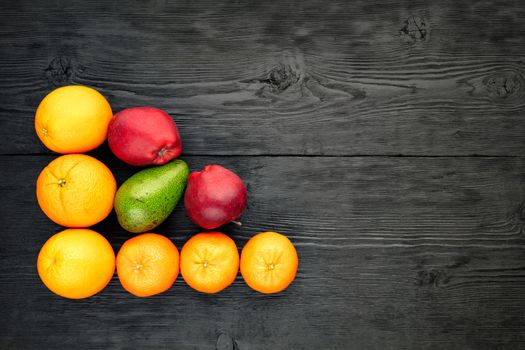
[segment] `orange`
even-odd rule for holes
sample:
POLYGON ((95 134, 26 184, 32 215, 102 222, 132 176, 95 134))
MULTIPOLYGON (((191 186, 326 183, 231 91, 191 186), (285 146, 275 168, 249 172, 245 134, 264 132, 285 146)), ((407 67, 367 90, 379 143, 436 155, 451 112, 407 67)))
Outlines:
POLYGON ((72 154, 58 157, 49 163, 41 172, 36 182, 36 192, 39 205, 45 214, 52 220, 61 225, 71 227, 88 227, 101 221, 112 211, 116 188, 116 181, 111 172, 103 163, 92 157, 80 154, 72 154))
POLYGON ((143 297, 150 296, 161 293, 169 289, 173 284, 176 279, 179 272, 179 254, 177 248, 168 238, 158 234, 152 233, 145 233, 137 236, 126 241, 117 254, 117 271, 119 279, 124 289, 136 296, 143 297))
POLYGON ((198 291, 206 293, 216 293, 228 287, 235 279, 237 275, 239 267, 239 256, 237 248, 233 240, 229 237, 221 232, 214 231, 212 232, 199 233, 186 242, 181 251, 181 273, 186 283, 192 288, 198 291))
POLYGON ((47 148, 59 153, 81 153, 89 151, 97 147, 103 143, 107 135, 108 126, 113 114, 108 101, 98 92, 91 88, 83 86, 65 86, 54 90, 43 99, 37 109, 35 117, 35 127, 37 135, 47 148))
POLYGON ((108 241, 100 234, 88 229, 67 229, 54 235, 43 245, 38 256, 37 267, 40 278, 49 290, 65 298, 78 299, 90 297, 103 289, 112 278, 115 268, 115 256, 112 248, 108 241))
POLYGON ((270 294, 279 292, 288 287, 295 278, 298 266, 298 256, 294 246, 286 236, 275 232, 265 232, 256 235, 249 240, 242 250, 240 267, 241 273, 246 283, 253 289, 261 293, 270 294))

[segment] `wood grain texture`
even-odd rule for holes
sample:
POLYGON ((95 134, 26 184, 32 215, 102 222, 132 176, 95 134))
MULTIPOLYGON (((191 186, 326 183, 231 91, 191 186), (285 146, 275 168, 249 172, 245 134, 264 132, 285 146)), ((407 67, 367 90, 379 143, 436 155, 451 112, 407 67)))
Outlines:
POLYGON ((37 140, 32 124, 34 112, 40 100, 55 87, 67 84, 83 84, 95 87, 109 99, 115 111, 132 106, 151 105, 166 109, 178 123, 187 151, 195 155, 398 155, 525 155, 524 85, 525 7, 518 1, 445 1, 437 3, 430 1, 284 1, 259 3, 233 1, 171 2, 163 0, 106 2, 92 1, 29 1, 3 2, 0 6, 4 19, 0 25, 0 130, 1 154, 34 153, 48 152, 37 140))
MULTIPOLYGON (((525 5, 518 1, 317 1, 169 1, 21 0, 0 3, 0 178, 2 237, 0 248, 0 349, 216 349, 220 350, 281 349, 525 349, 525 126, 525 5), (115 276, 106 289, 88 300, 69 301, 51 294, 38 279, 35 260, 42 244, 61 228, 48 220, 38 207, 33 187, 40 170, 55 157, 40 144, 33 129, 34 112, 40 100, 52 89, 69 83, 93 86, 107 97, 115 112, 127 107, 149 105, 167 109, 179 126, 184 146, 183 157, 194 171, 209 163, 219 163, 237 172, 248 184, 249 206, 242 218, 243 226, 227 225, 223 228, 241 248, 252 235, 270 229, 286 234, 297 247, 301 263, 296 281, 284 292, 269 297, 250 291, 239 275, 231 287, 216 295, 204 295, 191 290, 180 277, 168 292, 142 300, 125 293, 115 276)), ((179 248, 197 231, 180 206, 157 231, 170 237, 179 248)), ((129 236, 112 215, 94 228, 108 238, 116 252, 129 236)), ((110 167, 120 183, 137 170, 115 159, 105 145, 91 153, 110 167)))
MULTIPOLYGON (((1 156, 0 191, 3 195, 2 215, 3 231, 0 249, 0 303, 4 308, 0 324, 0 349, 215 349, 516 349, 524 347, 525 269, 525 209, 524 159, 518 158, 334 157, 222 157, 200 156, 184 157, 193 171, 206 164, 218 162, 235 171, 246 181, 249 191, 249 206, 242 218, 243 226, 228 225, 223 228, 241 248, 252 235, 263 230, 277 230, 287 235, 297 247, 300 263, 297 279, 285 292, 270 297, 250 291, 239 276, 231 287, 216 295, 204 295, 193 291, 179 278, 167 293, 146 299, 132 297, 123 290, 115 277, 107 288, 95 297, 77 301, 65 300, 50 293, 38 279, 35 266, 38 250, 51 234, 62 230, 46 218, 37 206, 33 184, 39 172, 53 156, 1 156)), ((179 249, 190 236, 199 231, 179 207, 157 231, 171 237, 179 249)), ((95 228, 110 240, 116 251, 131 234, 122 231, 113 215, 95 228)), ((120 183, 135 171, 106 152, 96 155, 111 168, 120 183)))

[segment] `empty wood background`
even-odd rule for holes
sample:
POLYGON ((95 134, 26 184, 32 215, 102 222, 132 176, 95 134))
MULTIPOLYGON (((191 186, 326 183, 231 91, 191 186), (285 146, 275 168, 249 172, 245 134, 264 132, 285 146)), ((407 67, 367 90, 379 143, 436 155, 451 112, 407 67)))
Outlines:
MULTIPOLYGON (((521 1, 316 1, 96 1, 20 0, 0 3, 0 189, 1 193, 0 290, 0 349, 525 349, 525 4, 521 1), (142 300, 124 292, 115 276, 106 289, 92 298, 72 302, 49 293, 36 273, 36 257, 45 240, 61 229, 42 214, 35 199, 35 180, 42 168, 56 156, 41 145, 33 129, 34 110, 50 90, 69 83, 93 86, 107 97, 115 112, 127 107, 147 105, 165 108, 179 125, 184 147, 183 157, 194 171, 206 164, 219 163, 237 172, 249 186, 249 206, 242 218, 244 226, 226 225, 222 230, 233 236, 240 249, 257 231, 274 230, 287 235, 297 247, 300 263, 297 279, 286 291, 269 297, 251 291, 239 276, 231 287, 214 296, 192 291, 180 277, 167 293, 142 300)), ((155 231, 169 236, 180 249, 187 238, 199 231, 180 207, 155 231)), ((116 251, 131 234, 120 228, 113 214, 94 229, 107 236, 116 251)), ((110 167, 120 183, 137 170, 118 161, 104 146, 91 153, 110 167)))

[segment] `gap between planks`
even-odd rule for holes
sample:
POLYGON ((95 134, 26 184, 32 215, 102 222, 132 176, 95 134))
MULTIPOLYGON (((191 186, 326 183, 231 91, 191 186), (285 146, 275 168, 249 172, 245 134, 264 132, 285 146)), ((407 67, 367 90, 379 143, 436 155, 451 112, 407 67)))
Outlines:
MULTIPOLYGON (((201 154, 185 153, 181 156, 194 157, 270 157, 286 157, 309 158, 374 158, 372 157, 381 158, 511 158, 525 158, 525 155, 489 155, 479 154, 457 155, 441 155, 443 154, 431 155, 403 154, 358 154, 338 155, 330 154, 326 155, 320 154, 266 154, 262 153, 254 154, 201 154)), ((48 153, 6 153, 0 155, 5 157, 20 156, 60 156, 60 154, 48 153)), ((96 155, 99 153, 95 151, 95 153, 87 153, 92 155, 96 155)))

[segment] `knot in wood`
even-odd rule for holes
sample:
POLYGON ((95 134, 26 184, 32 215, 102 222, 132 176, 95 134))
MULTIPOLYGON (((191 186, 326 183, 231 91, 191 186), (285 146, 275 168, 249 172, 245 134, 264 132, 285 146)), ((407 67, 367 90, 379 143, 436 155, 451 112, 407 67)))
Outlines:
POLYGON ((46 77, 49 82, 56 86, 66 85, 71 83, 73 76, 74 71, 73 66, 72 59, 65 57, 56 57, 50 62, 48 66, 45 70, 46 77))
POLYGON ((517 206, 517 207, 514 212, 511 213, 507 220, 515 227, 517 232, 521 234, 525 233, 525 205, 521 203, 517 206))
POLYGON ((417 281, 417 285, 422 286, 431 286, 436 287, 442 284, 445 284, 449 282, 449 278, 445 271, 432 269, 430 270, 422 270, 418 272, 417 281))
POLYGON ((270 72, 267 79, 266 79, 261 82, 267 83, 271 88, 273 92, 282 92, 300 80, 300 75, 295 68, 290 65, 286 64, 280 64, 270 72))
POLYGON ((399 33, 404 40, 411 43, 419 42, 428 40, 428 29, 427 22, 421 17, 412 15, 405 20, 402 27, 399 31, 399 33))
POLYGON ((493 97, 505 99, 512 96, 516 95, 522 89, 523 81, 522 77, 517 73, 513 71, 503 71, 503 72, 489 76, 488 76, 483 79, 483 83, 485 86, 490 96, 493 97))
POLYGON ((222 333, 218 335, 216 346, 216 350, 238 350, 238 347, 234 339, 227 334, 226 333, 222 333))

